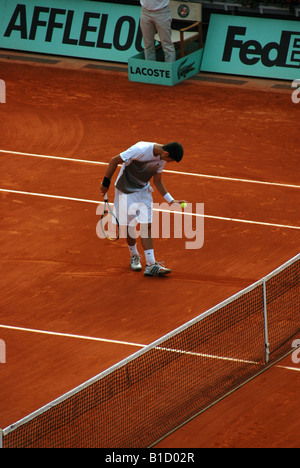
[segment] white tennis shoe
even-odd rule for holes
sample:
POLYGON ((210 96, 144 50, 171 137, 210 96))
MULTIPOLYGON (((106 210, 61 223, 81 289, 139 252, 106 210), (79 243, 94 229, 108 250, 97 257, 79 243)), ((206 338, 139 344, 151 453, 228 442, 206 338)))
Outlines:
POLYGON ((131 270, 136 271, 140 271, 142 270, 142 266, 140 261, 140 257, 137 255, 135 255, 131 257, 130 262, 130 266, 131 270))
POLYGON ((171 270, 167 268, 161 263, 156 262, 155 264, 151 265, 147 265, 145 269, 144 274, 146 276, 162 276, 171 273, 171 270))

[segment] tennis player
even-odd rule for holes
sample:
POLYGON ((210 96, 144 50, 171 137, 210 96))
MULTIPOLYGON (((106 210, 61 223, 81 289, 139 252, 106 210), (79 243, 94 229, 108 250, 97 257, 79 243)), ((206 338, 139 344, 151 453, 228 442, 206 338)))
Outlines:
POLYGON ((100 188, 103 195, 109 190, 111 180, 119 164, 122 165, 115 184, 114 210, 121 226, 127 226, 127 242, 130 254, 130 266, 133 271, 141 271, 142 267, 136 241, 135 230, 136 224, 140 223, 141 240, 146 262, 144 276, 159 276, 171 273, 170 269, 166 268, 163 264, 156 261, 153 246, 153 240, 151 234, 151 227, 153 215, 153 209, 152 188, 150 184, 151 179, 159 192, 170 205, 176 203, 184 203, 184 200, 175 200, 166 189, 162 181, 162 173, 166 163, 180 162, 184 153, 182 145, 177 142, 172 142, 165 145, 142 141, 137 143, 125 151, 111 159, 100 188))

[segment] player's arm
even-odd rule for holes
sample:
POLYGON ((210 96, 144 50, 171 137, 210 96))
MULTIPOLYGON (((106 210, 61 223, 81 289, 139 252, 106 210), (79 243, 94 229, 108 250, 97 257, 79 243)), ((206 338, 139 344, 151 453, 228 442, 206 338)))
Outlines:
POLYGON ((167 193, 167 191, 162 181, 162 174, 160 173, 156 173, 153 177, 153 181, 159 193, 164 197, 167 193))
POLYGON ((176 204, 186 203, 186 201, 184 200, 175 200, 168 192, 163 183, 162 178, 162 174, 160 173, 156 173, 153 177, 153 182, 156 187, 158 191, 165 199, 169 204, 171 204, 178 203, 176 204))
POLYGON ((119 164, 121 164, 124 162, 121 157, 120 155, 113 157, 110 161, 107 168, 104 178, 100 187, 100 189, 103 195, 108 191, 110 184, 110 182, 119 164))

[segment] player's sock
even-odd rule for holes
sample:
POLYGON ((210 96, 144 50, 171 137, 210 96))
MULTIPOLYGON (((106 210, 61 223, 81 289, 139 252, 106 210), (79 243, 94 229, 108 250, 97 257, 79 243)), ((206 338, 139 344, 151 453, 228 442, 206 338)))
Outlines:
POLYGON ((137 248, 137 244, 133 245, 135 246, 129 246, 128 244, 129 252, 130 250, 130 255, 131 257, 136 256, 140 257, 139 256, 139 254, 137 248))
POLYGON ((148 249, 150 250, 145 250, 145 257, 147 265, 151 265, 155 264, 156 260, 155 262, 154 250, 152 249, 148 249))

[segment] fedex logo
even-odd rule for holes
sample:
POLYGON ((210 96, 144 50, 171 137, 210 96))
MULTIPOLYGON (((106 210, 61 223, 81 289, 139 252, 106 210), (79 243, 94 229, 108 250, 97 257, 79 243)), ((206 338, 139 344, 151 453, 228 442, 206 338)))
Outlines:
POLYGON ((266 67, 278 67, 300 69, 300 32, 286 31, 282 31, 279 42, 270 42, 266 44, 261 44, 258 40, 252 39, 246 41, 245 38, 247 30, 247 27, 230 26, 228 28, 222 61, 226 62, 230 62, 232 57, 233 50, 235 49, 239 51, 239 56, 240 60, 244 65, 253 66, 260 62, 266 67))

